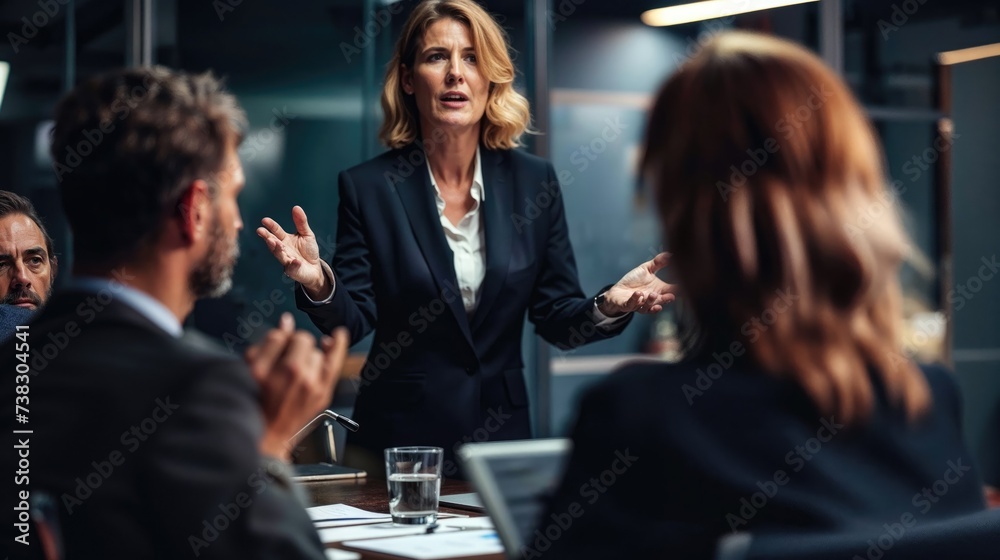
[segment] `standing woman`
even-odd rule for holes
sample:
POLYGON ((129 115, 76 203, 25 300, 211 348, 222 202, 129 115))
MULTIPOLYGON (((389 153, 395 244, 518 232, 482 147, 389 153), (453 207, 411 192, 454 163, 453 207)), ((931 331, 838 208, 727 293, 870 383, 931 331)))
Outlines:
POLYGON ((674 298, 672 288, 654 275, 667 264, 664 253, 632 270, 616 284, 586 297, 580 288, 558 183, 550 163, 514 149, 530 124, 529 104, 513 87, 514 70, 504 32, 488 13, 472 0, 426 0, 417 6, 405 25, 386 74, 382 102, 385 118, 379 137, 392 150, 340 174, 337 249, 330 268, 320 259, 317 242, 301 207, 292 208, 296 233, 285 232, 273 219, 265 218, 258 232, 289 276, 298 282, 297 304, 324 333, 344 324, 356 342, 375 329, 375 338, 364 369, 354 415, 363 428, 348 439, 345 462, 379 473, 384 448, 401 445, 443 446, 448 461, 458 445, 474 439, 506 440, 532 437, 521 351, 522 330, 525 313, 543 339, 564 349, 615 336, 627 326, 632 312, 655 313, 674 298))

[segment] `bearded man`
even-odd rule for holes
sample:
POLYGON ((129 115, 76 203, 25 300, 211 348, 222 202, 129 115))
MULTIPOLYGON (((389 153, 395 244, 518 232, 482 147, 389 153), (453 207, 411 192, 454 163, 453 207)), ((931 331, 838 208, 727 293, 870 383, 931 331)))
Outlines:
MULTIPOLYGON (((237 197, 245 182, 237 153, 245 118, 235 99, 210 75, 188 75, 157 67, 117 71, 87 81, 68 94, 57 107, 51 149, 63 207, 73 234, 73 283, 53 296, 29 329, 21 329, 0 352, 0 366, 18 377, 0 391, 8 404, 23 395, 30 414, 11 406, 1 422, 19 431, 13 448, 30 455, 30 488, 24 478, 23 500, 35 506, 45 501, 54 509, 66 558, 324 558, 323 547, 288 475, 289 439, 327 405, 349 345, 344 330, 318 345, 312 334, 295 330, 290 314, 246 355, 246 364, 181 326, 198 298, 222 295, 230 287, 242 223, 237 197)), ((34 546, 47 541, 24 538, 34 546)))

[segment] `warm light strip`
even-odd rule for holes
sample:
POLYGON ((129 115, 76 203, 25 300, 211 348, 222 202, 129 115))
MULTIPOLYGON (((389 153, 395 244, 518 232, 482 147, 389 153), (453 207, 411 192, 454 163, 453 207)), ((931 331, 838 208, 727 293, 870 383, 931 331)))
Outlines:
POLYGON ((2 107, 2 103, 9 74, 10 64, 7 62, 0 61, 0 107, 2 107))
POLYGON ((939 53, 938 58, 939 63, 943 65, 949 65, 967 62, 996 56, 1000 56, 1000 43, 996 43, 963 49, 939 53))
POLYGON ((661 27, 725 17, 762 10, 818 1, 819 0, 706 0, 692 3, 655 9, 644 12, 641 16, 641 20, 647 25, 661 27))

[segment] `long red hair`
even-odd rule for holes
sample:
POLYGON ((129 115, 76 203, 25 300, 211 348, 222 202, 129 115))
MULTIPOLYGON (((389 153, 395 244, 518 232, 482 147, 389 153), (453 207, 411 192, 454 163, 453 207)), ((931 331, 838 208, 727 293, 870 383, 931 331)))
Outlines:
POLYGON ((658 210, 683 298, 692 312, 696 347, 708 352, 741 342, 751 363, 773 375, 797 381, 822 412, 836 415, 839 422, 863 421, 873 407, 874 393, 869 371, 877 371, 892 400, 912 418, 930 406, 930 393, 924 376, 910 360, 903 358, 901 340, 901 292, 896 272, 909 246, 885 177, 879 143, 858 102, 840 78, 811 52, 790 42, 757 34, 735 32, 720 34, 675 73, 659 92, 648 125, 643 168, 654 186, 658 210))

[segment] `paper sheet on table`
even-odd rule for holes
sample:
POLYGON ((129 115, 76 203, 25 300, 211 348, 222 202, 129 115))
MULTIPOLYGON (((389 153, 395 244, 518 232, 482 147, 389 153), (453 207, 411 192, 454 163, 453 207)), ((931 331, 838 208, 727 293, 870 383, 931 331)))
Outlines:
POLYGON ((330 548, 325 550, 325 555, 328 560, 361 560, 362 557, 360 553, 330 548))
MULTIPOLYGON (((427 526, 420 526, 402 527, 384 523, 327 528, 318 527, 319 536, 324 544, 355 540, 425 534, 427 526)), ((438 523, 441 527, 436 531, 441 532, 456 531, 460 529, 493 529, 492 521, 487 517, 478 517, 476 518, 458 518, 442 520, 438 523)))
POLYGON ((370 540, 350 541, 344 542, 343 545, 355 548, 420 560, 431 560, 503 553, 504 549, 495 531, 491 530, 459 530, 440 533, 370 540))
POLYGON ((311 519, 316 523, 327 521, 353 521, 376 520, 382 520, 391 518, 390 514, 371 512, 343 504, 331 504, 306 508, 307 512, 311 519))
MULTIPOLYGON (((392 519, 390 514, 371 512, 343 504, 330 504, 307 508, 307 512, 317 529, 376 523, 384 523, 392 519)), ((466 514, 438 513, 438 519, 453 518, 468 518, 466 514)))

